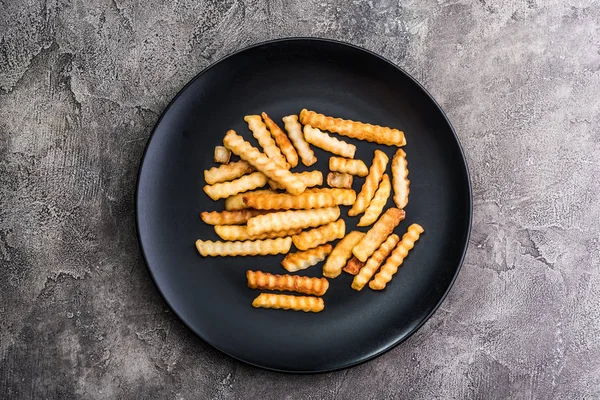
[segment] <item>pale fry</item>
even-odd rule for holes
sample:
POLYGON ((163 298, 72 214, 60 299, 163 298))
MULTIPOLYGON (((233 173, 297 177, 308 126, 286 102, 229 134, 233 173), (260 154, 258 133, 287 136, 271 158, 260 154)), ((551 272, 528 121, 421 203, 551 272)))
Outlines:
POLYGON ((386 240, 373 254, 367 261, 363 268, 361 268, 358 274, 354 278, 351 287, 355 290, 360 291, 374 275, 381 264, 385 260, 395 247, 400 240, 399 236, 395 234, 391 234, 386 240))
POLYGON ((225 210, 232 211, 244 209, 248 208, 243 199, 243 196, 248 194, 269 193, 277 193, 271 190, 262 189, 264 190, 256 190, 234 195, 229 197, 225 201, 225 210))
MULTIPOLYGON (((353 248, 353 254, 361 261, 365 262, 373 253, 386 239, 393 231, 396 226, 405 218, 405 211, 395 208, 389 208, 365 235, 359 243, 353 248)), ((252 219, 265 217, 263 216, 258 216, 248 220, 252 222, 252 219)))
POLYGON ((326 244, 304 251, 300 251, 287 254, 281 264, 289 272, 294 272, 306 269, 324 260, 332 250, 332 244, 326 244))
POLYGON ((390 256, 380 270, 369 284, 369 287, 374 290, 383 290, 396 272, 408 254, 409 250, 413 248, 415 243, 424 231, 424 229, 418 224, 412 224, 402 238, 390 256))
POLYGON ((327 177, 327 182, 330 187, 337 188, 343 188, 348 189, 352 187, 353 177, 352 175, 344 173, 330 172, 327 177))
POLYGON ((338 219, 340 215, 340 208, 338 206, 326 208, 307 210, 300 210, 276 212, 257 216, 248 220, 247 224, 249 233, 254 235, 275 230, 283 230, 314 227, 326 224, 338 219))
POLYGON ((201 213, 201 219, 206 223, 210 225, 233 225, 242 224, 246 223, 249 218, 265 213, 265 211, 253 210, 247 209, 242 210, 232 211, 221 211, 205 212, 207 211, 201 213))
POLYGON ((310 312, 321 312, 324 308, 324 302, 322 298, 307 296, 299 296, 278 294, 266 293, 262 293, 252 301, 252 306, 256 308, 264 308, 279 309, 299 311, 310 312))
POLYGON ((285 128, 304 165, 309 166, 313 165, 317 160, 311 148, 304 138, 302 131, 302 127, 298 121, 298 115, 290 115, 283 118, 285 128))
POLYGON ((360 219, 358 226, 368 226, 372 224, 377 220, 386 204, 391 192, 391 185, 389 177, 387 174, 384 174, 380 184, 374 196, 366 210, 364 214, 360 219))
POLYGON ((211 199, 216 200, 227 197, 263 186, 267 183, 267 178, 262 172, 254 172, 232 181, 214 184, 215 185, 205 185, 204 190, 211 199))
POLYGON ((360 192, 357 196, 356 202, 348 212, 348 216, 355 216, 365 211, 369 203, 373 197, 386 168, 389 159, 385 153, 379 150, 375 150, 372 164, 370 168, 368 176, 367 176, 360 192))
POLYGON ((244 197, 244 202, 250 207, 255 209, 270 210, 308 209, 332 207, 337 205, 334 197, 328 193, 321 193, 305 192, 299 195, 291 195, 286 193, 268 194, 250 194, 244 197))
POLYGON ((289 252, 292 242, 290 237, 284 238, 268 239, 262 240, 246 241, 224 242, 219 242, 196 240, 196 246, 198 252, 203 256, 240 256, 253 255, 284 254, 289 252))
POLYGON ((337 118, 327 116, 309 110, 303 109, 300 114, 300 122, 305 125, 310 125, 316 128, 333 132, 352 138, 369 141, 386 145, 404 146, 406 142, 403 131, 386 127, 337 118))
POLYGON ((249 288, 261 290, 288 291, 318 296, 324 295, 329 287, 329 283, 326 278, 321 278, 293 275, 278 275, 257 271, 248 270, 246 274, 249 288))
POLYGON ((408 174, 409 173, 407 165, 406 154, 403 149, 398 149, 392 159, 391 166, 394 193, 393 200, 398 208, 405 208, 408 202, 408 197, 410 192, 408 174))
POLYGON ((309 125, 304 125, 304 137, 307 142, 326 151, 348 158, 353 158, 356 151, 356 146, 340 140, 329 135, 316 128, 309 125))
POLYGON ((323 244, 338 239, 343 238, 345 234, 345 223, 343 218, 311 230, 301 232, 300 234, 292 236, 292 240, 296 248, 300 250, 306 250, 323 244))
POLYGON ((280 150, 277 146, 270 133, 263 121, 260 115, 249 115, 244 117, 244 119, 247 123, 250 130, 252 131, 253 135, 257 140, 259 144, 263 149, 265 154, 272 160, 284 168, 289 169, 290 166, 285 159, 280 150))
POLYGON ((263 173, 269 178, 281 184, 292 194, 300 194, 306 189, 306 185, 287 169, 281 167, 267 156, 254 147, 234 131, 228 131, 223 140, 226 147, 241 158, 247 161, 259 171, 263 173))
POLYGON ((368 169, 364 161, 357 159, 350 159, 339 157, 334 156, 329 158, 329 169, 333 172, 337 172, 349 174, 358 176, 363 177, 368 175, 368 169))
POLYGON ((355 257, 353 256, 347 263, 343 270, 344 271, 352 275, 357 275, 360 270, 365 264, 366 263, 362 262, 355 257))
POLYGON ((231 241, 259 240, 270 239, 295 235, 301 232, 301 229, 266 232, 258 235, 250 235, 247 230, 247 226, 243 225, 215 225, 214 230, 221 239, 231 241))
POLYGON ((356 201, 356 192, 350 189, 328 188, 314 188, 312 189, 307 189, 307 192, 315 192, 330 193, 335 199, 337 204, 341 205, 350 206, 356 201))
POLYGON ((242 160, 240 161, 234 162, 227 164, 223 164, 218 167, 213 167, 210 169, 204 171, 204 177, 207 184, 211 185, 217 183, 233 180, 241 177, 254 171, 255 169, 250 164, 242 160))
POLYGON ((298 163, 298 155, 294 147, 290 141, 288 137, 274 121, 264 112, 261 114, 265 124, 271 133, 272 136, 279 147, 281 151, 286 158, 291 167, 296 167, 298 163))
POLYGON ((352 231, 339 242, 337 244, 329 256, 323 268, 323 276, 330 278, 335 278, 340 275, 342 270, 346 263, 352 256, 352 250, 356 245, 365 235, 363 232, 356 231, 352 231))
MULTIPOLYGON (((321 171, 317 170, 309 171, 298 173, 293 173, 293 175, 303 182, 307 187, 320 186, 323 182, 323 175, 321 171)), ((271 180, 268 182, 272 189, 284 189, 284 187, 276 182, 271 180)))
POLYGON ((225 164, 228 164, 230 160, 231 154, 231 152, 226 148, 222 146, 216 146, 214 152, 214 162, 225 164))

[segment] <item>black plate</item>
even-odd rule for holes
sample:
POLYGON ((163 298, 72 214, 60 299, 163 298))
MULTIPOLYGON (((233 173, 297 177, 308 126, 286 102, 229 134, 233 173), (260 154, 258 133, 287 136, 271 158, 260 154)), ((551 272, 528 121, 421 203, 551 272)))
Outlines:
MULTIPOLYGON (((407 74, 383 58, 362 49, 338 42, 314 39, 286 39, 256 45, 229 56, 203 71, 188 84, 170 104, 155 127, 141 164, 136 199, 138 232, 142 250, 151 273, 160 291, 175 313, 202 339, 230 356, 257 366, 286 372, 322 372, 348 367, 382 354, 414 333, 435 311, 449 290, 459 270, 467 245, 471 221, 471 191, 467 167, 459 142, 443 112, 426 91, 407 74), (246 287, 245 271, 250 268, 276 273, 286 273, 280 265, 283 256, 201 258, 193 245, 197 238, 218 240, 213 230, 199 219, 202 210, 223 210, 224 201, 214 202, 203 193, 203 171, 213 166, 212 153, 228 129, 234 129, 256 144, 242 117, 266 111, 279 125, 283 116, 299 112, 303 107, 330 115, 397 128, 405 131, 408 143, 405 147, 410 171, 411 190, 406 219, 395 231, 401 235, 411 223, 418 222, 426 230, 396 276, 383 292, 374 292, 367 287, 358 293, 350 288, 352 277, 344 273, 330 283, 330 288, 324 297, 326 308, 319 314, 251 308, 251 302, 258 293, 246 287)), ((395 148, 349 139, 358 147, 356 156, 370 165, 374 149, 381 148, 391 157, 395 148)), ((317 167, 327 175, 329 154, 317 150, 317 167)), ((305 271, 305 275, 322 276, 320 264, 305 271)), ((348 231, 354 228, 358 218, 346 218, 348 231)), ((359 191, 364 179, 355 179, 355 189, 359 191)), ((346 217, 347 206, 341 212, 346 217)))

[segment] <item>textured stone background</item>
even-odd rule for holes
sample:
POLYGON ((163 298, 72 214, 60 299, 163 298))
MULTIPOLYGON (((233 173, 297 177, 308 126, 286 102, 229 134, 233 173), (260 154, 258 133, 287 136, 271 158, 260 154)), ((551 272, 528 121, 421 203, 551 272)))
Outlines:
POLYGON ((591 1, 490 0, 334 1, 163 1, 0 0, 0 392, 3 398, 288 398, 311 399, 352 398, 482 399, 503 398, 600 398, 600 173, 600 5, 591 1), (229 359, 198 340, 167 308, 153 285, 138 250, 134 225, 133 202, 137 168, 149 131, 168 102, 186 82, 207 65, 246 45, 284 36, 318 36, 349 41, 379 53, 406 69, 426 86, 446 110, 459 135, 469 160, 474 188, 474 225, 468 256, 455 286, 437 314, 412 339, 376 360, 346 371, 314 376, 290 376, 262 371, 229 359))

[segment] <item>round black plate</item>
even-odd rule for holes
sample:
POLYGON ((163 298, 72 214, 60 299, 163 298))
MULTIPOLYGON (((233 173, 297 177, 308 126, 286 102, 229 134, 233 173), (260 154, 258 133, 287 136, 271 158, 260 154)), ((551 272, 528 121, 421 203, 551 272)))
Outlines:
MULTIPOLYGON (((229 56, 203 71, 186 86, 170 104, 155 127, 141 164, 136 199, 139 240, 149 269, 160 291, 175 313, 200 337, 218 349, 240 360, 269 369, 291 372, 322 372, 348 367, 382 354, 414 333, 437 308, 450 288, 459 270, 467 245, 471 220, 471 196, 469 176, 462 150, 450 124, 439 107, 424 89, 407 74, 383 58, 359 48, 333 41, 313 39, 286 39, 256 45, 229 56), (221 143, 226 130, 233 129, 256 144, 243 119, 245 115, 266 112, 279 124, 283 116, 300 112, 303 107, 329 115, 397 128, 405 131, 411 193, 405 219, 395 231, 401 236, 412 222, 421 224, 426 230, 393 280, 384 291, 376 292, 366 288, 359 293, 350 288, 352 277, 345 273, 330 282, 330 288, 324 297, 326 310, 318 314, 278 310, 254 309, 250 304, 258 293, 247 288, 245 275, 246 269, 257 269, 274 273, 285 273, 280 263, 284 256, 201 258, 193 245, 197 238, 219 240, 212 228, 200 221, 199 212, 206 210, 223 210, 224 201, 214 202, 203 193, 203 170, 212 167, 213 148, 221 143)), ((358 145, 356 157, 370 165, 374 149, 381 148, 391 157, 396 148, 342 138, 358 145)), ((318 163, 314 166, 327 174, 329 153, 317 150, 318 163)), ((358 218, 347 218, 347 207, 343 207, 342 214, 347 222, 347 232, 354 228, 358 218)), ((302 272, 311 276, 321 276, 322 263, 302 272)), ((359 191, 364 179, 356 178, 354 188, 359 191)))

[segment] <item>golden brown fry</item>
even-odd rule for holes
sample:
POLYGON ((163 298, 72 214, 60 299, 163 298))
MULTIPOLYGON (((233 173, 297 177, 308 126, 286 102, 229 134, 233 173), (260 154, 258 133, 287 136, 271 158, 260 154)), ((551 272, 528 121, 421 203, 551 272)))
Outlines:
POLYGON ((240 161, 234 162, 227 164, 223 164, 218 167, 212 167, 211 169, 203 171, 206 183, 210 185, 217 183, 234 180, 252 172, 255 170, 250 164, 242 160, 240 161))
POLYGON ((284 254, 289 252, 292 242, 290 237, 284 238, 268 239, 262 240, 246 241, 224 242, 219 242, 196 240, 196 247, 199 253, 203 256, 240 256, 253 255, 284 254))
POLYGON ((334 197, 328 193, 319 193, 305 192, 299 195, 291 195, 286 193, 270 194, 250 194, 244 197, 244 202, 250 207, 255 209, 270 210, 308 209, 332 207, 337 205, 334 197))
POLYGON ((227 197, 263 186, 267 183, 267 178, 262 172, 254 172, 232 181, 214 184, 215 185, 205 185, 204 190, 211 199, 216 200, 227 197))
POLYGON ((332 249, 331 244, 326 244, 304 251, 299 251, 295 253, 288 253, 281 264, 289 272, 294 272, 308 268, 317 264, 325 259, 332 249))
POLYGON ((356 231, 352 231, 341 240, 335 247, 328 258, 323 268, 323 276, 330 278, 335 278, 340 275, 342 270, 349 258, 352 258, 352 250, 356 245, 365 235, 363 232, 356 231))
POLYGON ((254 168, 263 173, 269 178, 281 184, 292 194, 300 194, 306 189, 306 185, 288 170, 280 166, 264 154, 250 144, 234 131, 230 129, 225 136, 224 141, 225 146, 241 158, 249 162, 254 168))
POLYGON ((231 154, 231 152, 226 148, 222 146, 216 146, 214 152, 214 162, 225 164, 228 164, 230 160, 231 154))
POLYGON ((385 153, 379 150, 375 150, 372 164, 368 176, 367 176, 360 192, 357 196, 356 202, 348 212, 348 216, 355 216, 365 211, 369 203, 373 197, 386 168, 389 159, 385 153))
POLYGON ((299 296, 278 294, 266 293, 262 293, 252 301, 252 306, 256 308, 264 308, 279 309, 299 311, 310 312, 321 312, 324 308, 324 302, 322 298, 320 298, 309 296, 299 296))
MULTIPOLYGON (((322 172, 317 170, 309 171, 298 173, 292 174, 299 179, 308 187, 318 186, 322 185, 323 181, 323 176, 322 172)), ((276 182, 270 180, 268 182, 272 189, 284 189, 284 187, 276 182)))
POLYGON ((355 290, 360 291, 367 283, 377 271, 382 262, 385 260, 395 247, 400 240, 399 236, 395 234, 391 234, 386 240, 373 254, 367 261, 365 265, 360 270, 358 274, 354 278, 351 287, 355 290))
POLYGON ((381 182, 374 196, 366 210, 364 214, 359 221, 358 226, 368 226, 372 224, 377 220, 386 204, 391 192, 391 185, 389 177, 387 174, 384 174, 381 182))
POLYGON ((247 209, 248 207, 243 200, 243 196, 247 194, 270 193, 277 193, 271 190, 266 190, 261 190, 249 191, 244 193, 238 194, 228 197, 225 201, 225 210, 232 211, 236 210, 247 209))
POLYGON ((348 158, 353 158, 356 151, 356 146, 340 140, 329 135, 316 128, 312 127, 309 125, 304 125, 304 137, 307 142, 326 151, 348 158))
POLYGON ((304 138, 302 131, 302 127, 298 121, 298 115, 291 115, 289 116, 283 117, 285 128, 304 165, 309 166, 313 165, 317 160, 311 148, 304 138))
MULTIPOLYGON (((361 261, 365 262, 373 253, 386 239, 393 231, 396 226, 405 218, 405 211, 395 208, 390 208, 380 218, 353 249, 353 254, 361 261)), ((257 216, 256 218, 261 218, 265 216, 257 216)))
POLYGON ((365 264, 366 263, 362 262, 355 257, 353 256, 347 263, 343 270, 348 273, 352 275, 356 275, 365 264))
POLYGON ((286 158, 291 167, 296 167, 298 163, 298 155, 294 147, 290 141, 288 137, 274 121, 264 112, 261 113, 262 117, 272 136, 279 147, 281 151, 286 158))
POLYGON ((277 146, 265 124, 264 124, 260 115, 249 115, 244 117, 244 119, 247 123, 254 136, 257 140, 259 144, 263 149, 265 154, 272 160, 280 166, 289 170, 290 166, 277 146))
POLYGON ((387 145, 404 146, 406 142, 403 131, 386 127, 337 118, 327 116, 303 109, 300 114, 300 120, 302 124, 337 133, 348 137, 387 145))
POLYGON ((243 225, 215 225, 214 230, 221 239, 231 241, 259 240, 283 237, 295 235, 301 232, 301 229, 278 231, 272 231, 257 235, 250 235, 247 230, 247 226, 243 225))
POLYGON ((343 219, 338 220, 311 230, 301 232, 300 234, 292 236, 293 244, 300 250, 306 250, 343 237, 345 233, 345 223, 343 219))
POLYGON ((248 220, 247 224, 249 233, 254 235, 275 230, 283 230, 314 227, 326 224, 336 220, 340 215, 340 210, 338 206, 318 209, 275 212, 257 216, 248 220))
POLYGON ((329 169, 333 172, 337 172, 349 174, 358 176, 363 177, 368 175, 368 169, 366 165, 362 160, 356 159, 350 159, 339 157, 333 157, 329 158, 329 169))
POLYGON ((278 275, 257 271, 248 270, 246 274, 249 288, 261 290, 288 291, 319 296, 325 294, 329 286, 327 279, 321 278, 293 275, 278 275))
POLYGON ((402 149, 399 148, 392 159, 391 166, 393 181, 394 194, 393 198, 395 203, 398 208, 405 208, 408 202, 408 198, 410 191, 409 186, 410 182, 408 178, 408 173, 409 173, 407 165, 406 154, 402 149))
POLYGON ((408 254, 409 250, 413 248, 415 243, 424 231, 424 230, 419 224, 412 224, 402 238, 390 256, 371 282, 369 282, 369 287, 374 290, 383 290, 396 272, 403 261, 408 254))
POLYGON ((356 192, 350 189, 328 188, 315 188, 311 189, 307 189, 307 192, 315 192, 330 193, 335 199, 337 204, 342 205, 349 206, 353 204, 356 200, 356 192))
POLYGON ((221 211, 205 212, 207 211, 201 213, 201 219, 206 223, 210 225, 231 225, 242 224, 246 223, 248 219, 257 215, 264 214, 266 211, 253 210, 247 209, 242 210, 232 211, 221 211))
POLYGON ((327 177, 327 182, 330 187, 337 188, 343 188, 348 189, 352 187, 353 177, 352 175, 344 173, 330 172, 327 177))

